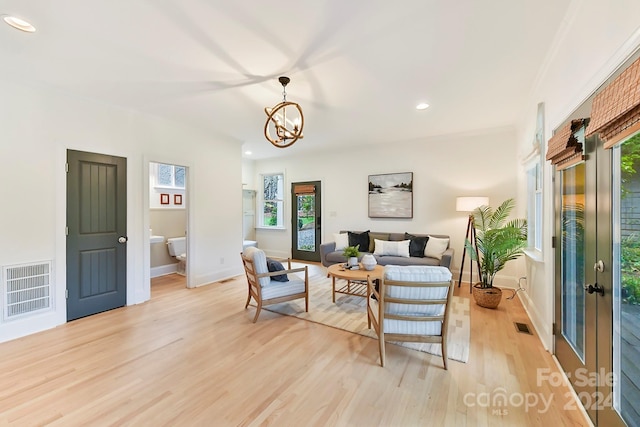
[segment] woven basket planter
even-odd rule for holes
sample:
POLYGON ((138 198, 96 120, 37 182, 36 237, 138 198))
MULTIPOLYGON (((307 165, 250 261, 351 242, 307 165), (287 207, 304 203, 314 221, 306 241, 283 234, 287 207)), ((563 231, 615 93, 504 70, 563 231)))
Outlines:
POLYGON ((497 308, 501 301, 502 297, 502 291, 499 287, 484 288, 480 288, 481 284, 478 283, 473 286, 472 293, 477 305, 482 307, 494 309, 497 308))

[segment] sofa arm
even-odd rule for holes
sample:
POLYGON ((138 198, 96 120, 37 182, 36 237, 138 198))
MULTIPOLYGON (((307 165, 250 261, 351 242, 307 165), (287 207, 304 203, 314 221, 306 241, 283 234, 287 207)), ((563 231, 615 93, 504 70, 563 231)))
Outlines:
POLYGON ((328 267, 333 263, 331 263, 326 261, 326 258, 327 254, 335 251, 335 247, 336 243, 334 242, 328 242, 320 245, 320 252, 321 262, 323 266, 328 267))
POLYGON ((450 268, 451 263, 454 256, 454 249, 450 247, 443 253, 443 254, 439 265, 445 267, 450 268))

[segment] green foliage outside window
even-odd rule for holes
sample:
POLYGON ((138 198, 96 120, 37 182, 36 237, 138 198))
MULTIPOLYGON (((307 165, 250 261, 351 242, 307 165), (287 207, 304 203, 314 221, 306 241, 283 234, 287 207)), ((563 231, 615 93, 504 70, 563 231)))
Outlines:
POLYGON ((640 240, 635 233, 622 239, 621 246, 621 272, 622 298, 623 302, 636 305, 640 303, 640 240))
MULTIPOLYGON (((632 233, 622 237, 620 250, 621 276, 621 295, 623 303, 638 305, 640 304, 640 239, 636 233, 632 233)), ((621 198, 624 199, 631 195, 629 186, 631 182, 638 179, 637 171, 640 158, 640 134, 638 134, 623 143, 622 147, 620 164, 621 172, 621 198)), ((622 227, 635 225, 630 223, 631 219, 626 219, 627 223, 622 224, 622 227)))

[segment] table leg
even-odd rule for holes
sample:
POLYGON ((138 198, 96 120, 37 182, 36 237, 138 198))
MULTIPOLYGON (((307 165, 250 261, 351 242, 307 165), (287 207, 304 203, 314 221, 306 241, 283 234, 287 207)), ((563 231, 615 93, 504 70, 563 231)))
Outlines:
POLYGON ((332 302, 335 303, 335 283, 336 279, 335 276, 332 276, 332 302))

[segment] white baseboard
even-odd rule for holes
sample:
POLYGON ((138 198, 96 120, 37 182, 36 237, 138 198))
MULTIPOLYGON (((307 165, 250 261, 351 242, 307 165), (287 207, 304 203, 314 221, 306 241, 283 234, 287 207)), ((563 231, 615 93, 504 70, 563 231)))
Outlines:
POLYGON ((178 263, 174 263, 172 264, 160 266, 150 268, 150 278, 158 277, 161 276, 169 274, 176 273, 177 271, 177 267, 178 263))
POLYGON ((537 308, 529 296, 526 292, 520 292, 518 296, 519 296, 521 303, 535 330, 539 339, 545 350, 553 354, 553 335, 552 326, 545 323, 537 308))

